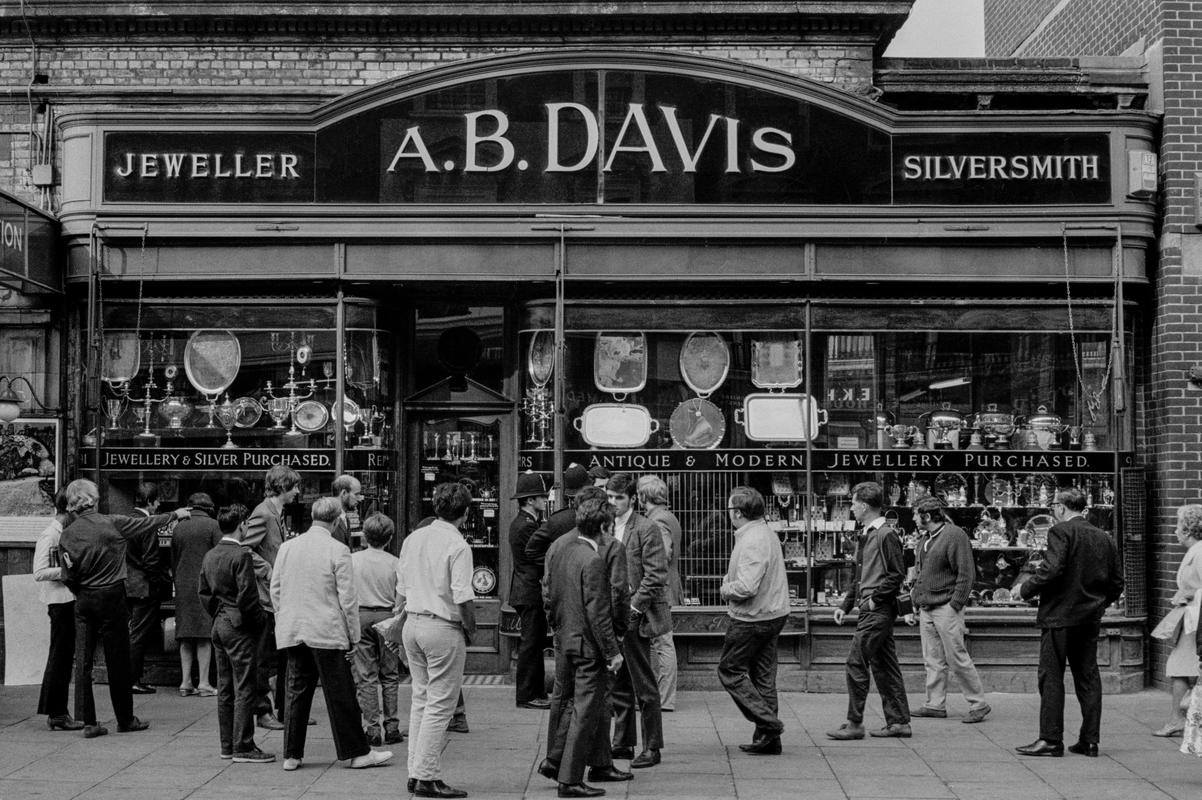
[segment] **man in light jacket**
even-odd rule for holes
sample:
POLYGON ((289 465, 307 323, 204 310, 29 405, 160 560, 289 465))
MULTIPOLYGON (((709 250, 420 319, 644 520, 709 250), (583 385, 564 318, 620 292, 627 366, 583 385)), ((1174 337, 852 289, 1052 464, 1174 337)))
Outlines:
POLYGON ((727 503, 728 514, 735 531, 735 542, 720 593, 728 605, 729 620, 718 669, 719 679, 746 719, 756 725, 752 742, 738 747, 750 755, 780 755, 783 726, 780 719, 776 686, 778 638, 789 618, 789 593, 781 546, 778 537, 763 520, 765 505, 763 495, 752 487, 740 486, 732 490, 727 503))
POLYGON ((271 577, 271 603, 276 610, 275 635, 277 648, 287 653, 287 676, 284 707, 284 770, 291 771, 301 767, 310 711, 317 682, 322 683, 338 760, 350 759, 350 768, 376 767, 391 759, 391 751, 371 750, 360 724, 360 712, 349 662, 350 651, 360 638, 357 600, 349 549, 330 535, 342 508, 337 498, 323 497, 314 502, 311 512, 313 526, 303 534, 282 543, 277 554, 271 577))

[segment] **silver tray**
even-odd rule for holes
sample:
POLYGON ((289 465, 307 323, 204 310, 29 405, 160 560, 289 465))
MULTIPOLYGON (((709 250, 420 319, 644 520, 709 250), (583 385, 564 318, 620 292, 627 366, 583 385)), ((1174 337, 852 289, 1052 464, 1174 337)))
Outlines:
POLYGON ((679 447, 690 449, 712 449, 720 444, 725 434, 726 422, 720 408, 708 400, 698 397, 680 403, 673 412, 669 420, 669 433, 673 442, 679 447))
POLYGON ((253 398, 244 396, 232 401, 235 408, 235 425, 239 428, 250 428, 256 425, 262 416, 263 409, 259 402, 253 398))
POLYGON ((304 401, 297 405, 293 415, 295 425, 300 430, 306 433, 313 433, 324 429, 328 423, 330 418, 329 411, 325 405, 315 400, 304 401))
POLYGON ((828 423, 827 410, 817 408, 814 398, 806 394, 786 393, 753 393, 745 398, 741 416, 736 412, 736 422, 744 426, 748 439, 755 441, 808 441, 816 436, 820 425, 828 423))
POLYGON ((641 332, 611 334, 602 332, 597 334, 594 351, 594 380, 598 390, 617 395, 624 395, 642 391, 646 382, 647 372, 645 335, 641 332))
POLYGON ((679 358, 679 365, 683 381, 702 398, 708 397, 723 384, 728 374, 731 359, 729 347, 721 335, 714 332, 694 332, 688 336, 682 346, 679 358))
POLYGON ((604 403, 587 406, 580 417, 573 420, 573 424, 590 446, 616 448, 635 448, 643 446, 659 428, 658 420, 652 418, 647 408, 639 405, 618 403, 604 403))
POLYGON ((241 350, 239 341, 233 333, 227 330, 198 330, 190 336, 184 350, 184 370, 189 381, 201 394, 212 397, 224 392, 233 382, 239 371, 241 363, 241 350))

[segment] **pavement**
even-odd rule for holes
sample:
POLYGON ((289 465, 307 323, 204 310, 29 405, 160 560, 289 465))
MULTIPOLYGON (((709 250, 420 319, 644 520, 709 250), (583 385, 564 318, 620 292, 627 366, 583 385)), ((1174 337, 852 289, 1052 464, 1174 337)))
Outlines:
MULTIPOLYGON (((1179 739, 1166 740, 1149 735, 1162 722, 1169 704, 1167 693, 1153 690, 1104 698, 1101 757, 1023 758, 1012 749, 1035 739, 1039 697, 1025 694, 990 694, 993 713, 981 724, 960 724, 967 707, 958 694, 949 699, 949 719, 914 719, 913 738, 834 742, 823 735, 844 719, 846 699, 838 694, 781 693, 780 702, 786 727, 783 756, 753 757, 739 752, 737 745, 750 739, 752 731, 723 692, 682 692, 674 713, 665 714, 663 764, 636 772, 633 782, 606 785, 607 797, 703 800, 844 800, 848 798, 1015 800, 1086 798, 1093 800, 1196 800, 1202 796, 1202 760, 1178 753, 1179 739)), ((78 733, 48 731, 43 717, 34 715, 38 687, 0 687, 0 800, 35 798, 111 798, 123 800, 273 800, 277 798, 391 800, 406 796, 406 745, 396 746, 394 760, 382 768, 352 771, 336 761, 325 710, 318 700, 302 769, 283 773, 280 762, 266 765, 235 764, 219 759, 215 699, 179 697, 170 687, 153 696, 135 696, 136 713, 152 726, 144 733, 116 734, 105 686, 96 686, 97 705, 112 734, 87 741, 78 733)), ((470 734, 451 734, 444 757, 445 781, 477 798, 504 800, 556 798, 555 785, 534 772, 544 750, 546 712, 515 709, 512 686, 470 686, 466 689, 470 734)), ((260 747, 278 754, 282 748, 282 733, 260 731, 260 747)), ((873 695, 865 722, 869 728, 881 726, 879 698, 873 695)), ((1070 707, 1065 730, 1076 731, 1080 716, 1070 707)), ((407 693, 402 687, 402 720, 407 718, 407 693)), ((923 698, 911 695, 912 708, 923 698)))

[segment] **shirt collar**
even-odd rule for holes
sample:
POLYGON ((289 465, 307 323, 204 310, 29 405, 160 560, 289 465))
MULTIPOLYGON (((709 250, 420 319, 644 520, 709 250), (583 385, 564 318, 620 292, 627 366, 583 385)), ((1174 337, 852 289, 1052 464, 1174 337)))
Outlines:
POLYGON ((736 539, 741 537, 745 533, 762 520, 757 519, 755 520, 749 520, 735 530, 734 535, 736 539))
POLYGON ((589 545, 594 551, 594 552, 598 552, 598 544, 591 539, 587 537, 582 535, 578 535, 578 539, 583 542, 589 545))
POLYGON ((223 536, 220 541, 223 542, 227 542, 236 545, 241 545, 241 542, 237 539, 230 536, 223 536))
POLYGON ((878 529, 886 524, 887 520, 883 515, 877 517, 865 526, 865 533, 869 533, 878 529))
POLYGON ((615 526, 621 525, 619 526, 625 527, 629 522, 633 515, 634 511, 633 505, 622 515, 615 518, 615 526))

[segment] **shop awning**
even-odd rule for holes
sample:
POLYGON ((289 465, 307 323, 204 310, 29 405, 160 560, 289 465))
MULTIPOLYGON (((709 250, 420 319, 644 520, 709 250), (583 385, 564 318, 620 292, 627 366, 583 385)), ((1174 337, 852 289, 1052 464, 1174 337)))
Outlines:
POLYGON ((0 189, 0 285, 27 294, 63 294, 63 273, 62 264, 58 256, 59 224, 55 218, 0 189))

